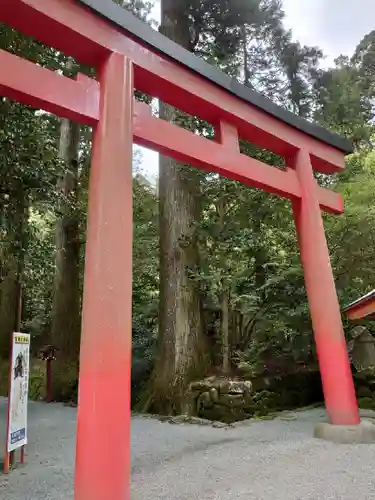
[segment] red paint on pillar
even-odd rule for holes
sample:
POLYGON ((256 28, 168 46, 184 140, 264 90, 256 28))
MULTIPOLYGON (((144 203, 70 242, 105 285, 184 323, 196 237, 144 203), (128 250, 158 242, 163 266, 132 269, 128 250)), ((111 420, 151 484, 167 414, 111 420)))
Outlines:
POLYGON ((75 500, 130 500, 130 398, 132 261, 132 131, 133 75, 132 63, 123 56, 113 53, 104 64, 100 73, 101 94, 99 123, 95 132, 90 180, 82 332, 81 346, 75 478, 75 500))
POLYGON ((315 338, 327 413, 331 423, 339 425, 354 425, 360 422, 359 414, 344 334, 342 324, 341 315, 330 260, 317 194, 317 184, 314 178, 309 152, 301 151, 294 158, 293 164, 300 182, 301 196, 300 200, 296 200, 293 205, 295 219, 308 298, 315 338))

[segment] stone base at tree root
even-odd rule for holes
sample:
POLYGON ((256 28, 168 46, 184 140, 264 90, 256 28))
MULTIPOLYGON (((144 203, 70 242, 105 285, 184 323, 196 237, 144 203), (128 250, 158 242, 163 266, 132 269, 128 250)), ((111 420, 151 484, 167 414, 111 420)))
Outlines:
POLYGON ((318 371, 308 373, 265 378, 254 381, 254 386, 251 381, 236 379, 232 380, 224 377, 212 376, 200 381, 194 382, 190 385, 190 401, 191 415, 215 421, 230 423, 247 419, 256 416, 264 416, 272 411, 296 408, 318 402, 323 401, 320 378, 318 371))

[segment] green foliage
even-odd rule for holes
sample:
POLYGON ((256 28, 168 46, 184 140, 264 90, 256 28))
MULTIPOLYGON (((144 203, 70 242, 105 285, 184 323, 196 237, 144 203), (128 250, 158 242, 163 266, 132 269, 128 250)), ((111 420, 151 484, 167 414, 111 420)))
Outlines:
POLYGON ((139 0, 111 0, 115 3, 121 6, 130 11, 139 18, 145 22, 149 22, 149 17, 153 6, 153 2, 149 1, 139 0))
POLYGON ((46 385, 46 376, 45 363, 42 363, 40 360, 34 359, 31 362, 31 367, 29 381, 29 399, 37 401, 45 399, 46 391, 45 393, 46 385))
POLYGON ((340 190, 343 194, 345 201, 345 212, 341 217, 329 219, 327 226, 329 243, 332 255, 332 261, 336 277, 336 282, 339 294, 344 304, 353 300, 361 294, 372 289, 375 279, 373 267, 374 227, 375 206, 373 202, 375 162, 374 152, 365 150, 348 157, 348 171, 352 173, 349 178, 345 176, 339 184, 340 190))
POLYGON ((132 384, 135 391, 139 392, 143 387, 145 379, 150 375, 153 364, 154 346, 157 330, 158 292, 159 283, 158 268, 158 225, 157 221, 158 205, 155 189, 142 175, 138 174, 134 177, 133 186, 134 234, 133 257, 133 351, 132 374, 132 384))
POLYGON ((54 386, 56 391, 59 395, 60 400, 66 403, 77 403, 78 399, 78 389, 77 366, 77 362, 66 363, 62 366, 58 366, 56 362, 53 366, 53 378, 54 386))
POLYGON ((368 94, 361 78, 361 73, 358 67, 352 65, 349 58, 340 57, 336 61, 336 67, 328 70, 321 73, 315 84, 317 95, 317 102, 318 106, 315 112, 315 117, 319 122, 343 135, 352 139, 355 144, 359 146, 362 142, 368 143, 373 126, 370 121, 372 115, 371 100, 368 94))
POLYGON ((295 42, 291 40, 290 33, 287 33, 281 43, 280 53, 281 63, 287 76, 287 90, 286 88, 287 105, 293 112, 303 117, 308 118, 311 114, 314 103, 314 96, 312 90, 316 79, 318 75, 318 69, 319 63, 323 56, 322 51, 316 47, 301 46, 299 42, 295 42))
POLYGON ((351 61, 360 72, 361 86, 366 90, 369 95, 374 96, 375 94, 375 30, 367 34, 361 41, 357 47, 351 61))
POLYGON ((23 326, 25 330, 33 334, 33 343, 39 345, 42 343, 42 337, 48 334, 52 302, 52 292, 54 272, 54 266, 53 257, 55 248, 54 231, 55 218, 52 212, 39 212, 31 207, 30 212, 28 229, 29 237, 29 247, 25 260, 24 283, 24 321, 23 326))

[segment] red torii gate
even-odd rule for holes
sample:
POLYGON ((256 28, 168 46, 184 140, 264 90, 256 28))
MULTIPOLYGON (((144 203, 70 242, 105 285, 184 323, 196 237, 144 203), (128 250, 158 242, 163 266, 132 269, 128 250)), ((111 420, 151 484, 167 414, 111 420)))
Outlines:
POLYGON ((366 319, 371 320, 375 319, 375 290, 372 291, 363 296, 346 306, 343 311, 349 319, 353 320, 366 319))
POLYGON ((185 51, 108 0, 0 0, 0 20, 13 27, 97 69, 98 81, 81 75, 72 80, 0 50, 0 94, 7 97, 92 126, 95 130, 90 181, 80 369, 75 486, 75 500, 130 500, 130 405, 132 250, 132 141, 172 157, 291 200, 297 230, 327 409, 331 423, 341 425, 359 425, 359 416, 320 209, 333 213, 343 212, 342 196, 317 186, 312 169, 326 173, 338 172, 344 168, 344 155, 351 152, 351 146, 344 140, 278 107, 185 51), (217 141, 210 141, 152 116, 149 106, 134 101, 134 87, 213 124, 217 133, 217 141), (239 153, 239 136, 284 157, 288 167, 282 171, 239 153), (123 392, 112 389, 123 386, 123 392))

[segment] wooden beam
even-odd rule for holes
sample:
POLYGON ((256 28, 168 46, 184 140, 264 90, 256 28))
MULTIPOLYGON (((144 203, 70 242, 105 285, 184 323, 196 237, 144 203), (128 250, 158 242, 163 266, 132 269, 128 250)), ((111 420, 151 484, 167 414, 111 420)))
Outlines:
POLYGON ((0 94, 11 99, 42 109, 62 117, 68 118, 89 125, 94 125, 98 119, 99 96, 99 88, 97 82, 82 75, 78 75, 77 80, 70 79, 3 50, 0 50, 0 94))
MULTIPOLYGON (((235 146, 231 129, 231 141, 220 144, 202 137, 165 121, 152 116, 151 109, 147 104, 136 102, 134 110, 134 140, 137 144, 154 150, 183 162, 197 166, 209 171, 213 171, 232 179, 240 181, 252 187, 259 188, 271 193, 293 200, 301 197, 300 188, 295 171, 289 168, 284 171, 268 165, 262 162, 239 153, 235 146)), ((319 187, 318 192, 319 202, 322 209, 330 213, 339 214, 343 212, 343 202, 341 194, 319 187)))
POLYGON ((375 298, 366 301, 365 302, 356 304, 353 308, 350 308, 345 311, 345 313, 349 319, 353 320, 357 320, 362 319, 375 313, 375 298))

